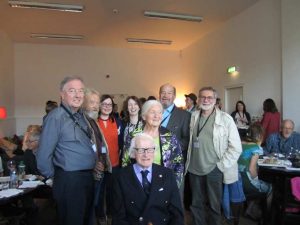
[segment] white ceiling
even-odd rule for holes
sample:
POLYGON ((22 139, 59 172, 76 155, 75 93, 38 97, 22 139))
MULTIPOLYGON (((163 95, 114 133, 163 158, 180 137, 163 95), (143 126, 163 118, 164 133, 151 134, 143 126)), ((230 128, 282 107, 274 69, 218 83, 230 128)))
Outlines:
POLYGON ((39 43, 48 44, 65 44, 86 45, 125 48, 137 47, 144 48, 179 50, 188 46, 229 19, 257 2, 259 0, 30 0, 37 2, 74 4, 84 5, 85 9, 83 13, 62 12, 49 10, 31 9, 12 8, 8 5, 7 0, 0 0, 0 30, 4 30, 11 38, 15 42, 39 43), (188 14, 200 16, 204 18, 202 22, 190 22, 174 20, 151 19, 143 16, 145 10, 165 11, 175 13, 188 14), (30 38, 30 33, 68 34, 69 35, 83 35, 86 37, 81 41, 36 39, 30 38), (174 42, 170 45, 134 44, 126 42, 125 38, 138 38, 171 40, 174 42), (117 8, 118 14, 112 11, 117 8))

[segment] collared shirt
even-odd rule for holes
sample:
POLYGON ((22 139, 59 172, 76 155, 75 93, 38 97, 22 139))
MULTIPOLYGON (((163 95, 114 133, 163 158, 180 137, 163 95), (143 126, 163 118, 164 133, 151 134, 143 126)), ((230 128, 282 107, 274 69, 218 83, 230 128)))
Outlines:
MULTIPOLYGON (((93 149, 91 139, 82 131, 78 125, 76 125, 69 115, 62 107, 58 107, 58 108, 50 112, 43 124, 43 128, 39 143, 39 147, 37 153, 37 166, 42 175, 49 177, 54 176, 55 167, 58 167, 65 171, 89 170, 95 168, 96 158, 96 154, 93 149)), ((88 124, 81 110, 79 111, 75 117, 82 128, 88 132, 89 128, 88 124)), ((70 108, 66 106, 67 109, 71 112, 70 108)))
POLYGON ((149 167, 145 169, 146 168, 143 168, 136 163, 133 166, 135 174, 137 177, 141 185, 142 185, 142 176, 141 171, 146 170, 150 171, 149 172, 147 175, 147 178, 150 184, 152 180, 152 165, 149 167))
POLYGON ((169 106, 169 107, 164 110, 162 120, 161 126, 166 128, 168 124, 169 120, 171 116, 172 111, 175 106, 174 102, 173 104, 169 106))
POLYGON ((266 145, 264 149, 264 152, 267 154, 274 152, 277 153, 281 153, 285 154, 289 152, 293 149, 300 149, 300 134, 296 132, 294 132, 286 139, 280 134, 282 133, 274 133, 269 136, 266 141, 266 145))

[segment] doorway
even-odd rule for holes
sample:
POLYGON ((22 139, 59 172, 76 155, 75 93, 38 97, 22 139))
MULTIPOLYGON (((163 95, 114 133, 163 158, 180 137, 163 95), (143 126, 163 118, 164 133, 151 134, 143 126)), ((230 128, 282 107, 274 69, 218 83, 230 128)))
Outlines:
POLYGON ((229 87, 225 89, 225 111, 230 114, 234 111, 235 111, 236 102, 240 100, 243 101, 243 86, 235 86, 233 87, 229 87))

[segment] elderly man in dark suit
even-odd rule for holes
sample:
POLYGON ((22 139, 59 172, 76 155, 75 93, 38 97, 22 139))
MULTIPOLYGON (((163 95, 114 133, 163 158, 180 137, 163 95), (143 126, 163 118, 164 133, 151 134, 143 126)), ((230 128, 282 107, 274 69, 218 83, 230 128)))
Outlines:
POLYGON ((183 225, 184 223, 182 206, 174 174, 170 169, 154 164, 153 163, 155 152, 155 143, 153 139, 150 135, 144 133, 140 133, 131 141, 130 154, 135 158, 136 163, 121 170, 114 180, 113 193, 114 198, 113 205, 113 216, 112 225, 118 225, 183 225))

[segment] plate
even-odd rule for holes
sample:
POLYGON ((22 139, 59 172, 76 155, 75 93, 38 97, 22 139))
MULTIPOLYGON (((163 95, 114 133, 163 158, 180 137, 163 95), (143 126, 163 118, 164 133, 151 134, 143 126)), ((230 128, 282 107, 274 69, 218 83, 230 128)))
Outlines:
POLYGON ((275 167, 286 167, 284 160, 277 160, 276 162, 272 163, 266 163, 266 159, 259 159, 258 161, 258 165, 260 166, 275 167))

